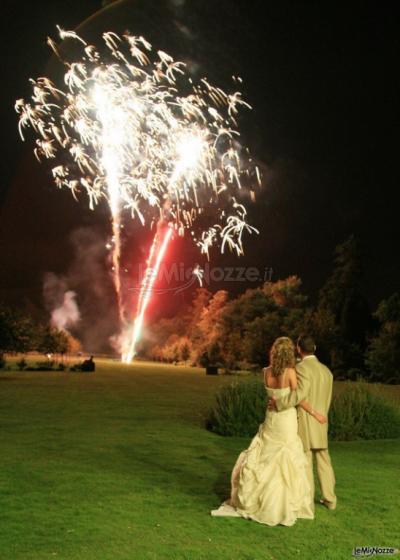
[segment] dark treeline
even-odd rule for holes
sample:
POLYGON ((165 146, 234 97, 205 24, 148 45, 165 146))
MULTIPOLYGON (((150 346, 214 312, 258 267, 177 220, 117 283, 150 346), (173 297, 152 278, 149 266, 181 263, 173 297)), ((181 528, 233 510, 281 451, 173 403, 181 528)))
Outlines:
POLYGON ((58 329, 47 324, 39 322, 28 315, 19 310, 11 309, 4 306, 0 306, 0 368, 5 365, 5 354, 24 354, 28 352, 35 351, 47 355, 60 354, 62 355, 71 352, 76 352, 80 350, 80 342, 65 331, 58 329))
MULTIPOLYGON (((313 305, 302 289, 301 279, 295 276, 273 282, 266 282, 258 288, 251 289, 231 300, 227 291, 221 290, 213 294, 205 288, 197 289, 194 299, 174 317, 161 319, 149 329, 139 349, 141 355, 154 360, 169 362, 182 362, 201 366, 214 365, 230 371, 241 369, 258 370, 268 362, 268 351, 277 336, 289 336, 294 340, 303 332, 311 333, 316 339, 318 357, 331 368, 337 379, 354 379, 361 378, 388 383, 400 383, 400 295, 396 293, 379 304, 375 312, 371 312, 362 291, 362 259, 354 236, 336 248, 333 270, 313 305)), ((63 354, 80 350, 80 343, 68 333, 39 322, 26 313, 0 306, 0 367, 5 364, 4 354, 35 351, 45 354, 63 354)))
POLYGON ((396 294, 380 303, 375 313, 371 313, 362 291, 362 261, 356 239, 352 236, 335 250, 333 271, 320 291, 315 305, 310 305, 308 296, 303 293, 301 279, 296 276, 274 282, 266 282, 263 286, 249 290, 235 299, 229 299, 227 291, 221 290, 213 294, 201 287, 197 290, 194 300, 175 317, 158 321, 151 329, 141 348, 141 354, 152 359, 169 362, 187 362, 197 366, 215 365, 229 370, 246 369, 258 369, 268 362, 267 352, 276 337, 285 335, 296 339, 300 333, 308 332, 313 334, 317 342, 317 354, 332 370, 336 378, 356 379, 360 377, 387 383, 400 383, 400 296, 396 294))

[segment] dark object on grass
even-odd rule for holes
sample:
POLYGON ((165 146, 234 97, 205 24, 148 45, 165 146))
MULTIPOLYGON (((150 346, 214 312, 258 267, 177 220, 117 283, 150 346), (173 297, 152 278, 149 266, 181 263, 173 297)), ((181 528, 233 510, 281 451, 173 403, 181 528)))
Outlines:
POLYGON ((209 375, 218 375, 218 367, 216 366, 212 366, 208 365, 206 368, 206 374, 209 375))
POLYGON ((91 357, 87 360, 84 360, 81 367, 82 371, 91 372, 91 371, 95 371, 95 364, 93 360, 93 356, 89 356, 91 357))
POLYGON ((90 356, 90 358, 86 360, 84 360, 81 364, 77 364, 71 367, 69 371, 79 371, 90 372, 95 371, 95 363, 93 359, 93 356, 90 356))

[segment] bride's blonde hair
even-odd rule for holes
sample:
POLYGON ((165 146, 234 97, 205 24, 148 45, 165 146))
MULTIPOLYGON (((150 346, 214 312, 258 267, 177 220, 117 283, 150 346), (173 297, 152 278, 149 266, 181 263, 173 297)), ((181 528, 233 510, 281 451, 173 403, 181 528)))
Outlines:
POLYGON ((272 372, 272 376, 277 377, 283 374, 286 368, 295 368, 295 347, 293 341, 288 337, 279 337, 274 342, 270 351, 270 363, 272 372))

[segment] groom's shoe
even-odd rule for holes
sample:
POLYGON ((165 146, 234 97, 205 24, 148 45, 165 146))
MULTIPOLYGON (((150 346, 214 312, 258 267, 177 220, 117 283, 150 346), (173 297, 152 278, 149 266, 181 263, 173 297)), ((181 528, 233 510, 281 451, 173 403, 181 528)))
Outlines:
POLYGON ((320 503, 326 507, 330 510, 335 510, 336 508, 336 501, 334 502, 330 502, 326 500, 322 499, 321 498, 320 503))

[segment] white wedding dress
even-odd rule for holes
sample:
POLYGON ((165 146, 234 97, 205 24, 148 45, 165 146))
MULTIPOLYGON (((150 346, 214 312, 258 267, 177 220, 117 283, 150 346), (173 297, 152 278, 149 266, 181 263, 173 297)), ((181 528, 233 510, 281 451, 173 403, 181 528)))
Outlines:
MULTIPOLYGON (((258 432, 253 438, 248 448, 240 453, 231 474, 231 497, 222 503, 218 509, 212 511, 210 515, 242 517, 272 526, 279 524, 290 526, 294 524, 297 518, 314 519, 314 508, 309 481, 307 475, 307 461, 302 442, 298 434, 297 409, 293 407, 280 412, 267 410, 264 422, 260 424, 258 432)), ((290 387, 272 389, 266 387, 268 395, 280 397, 291 391, 290 387)))

